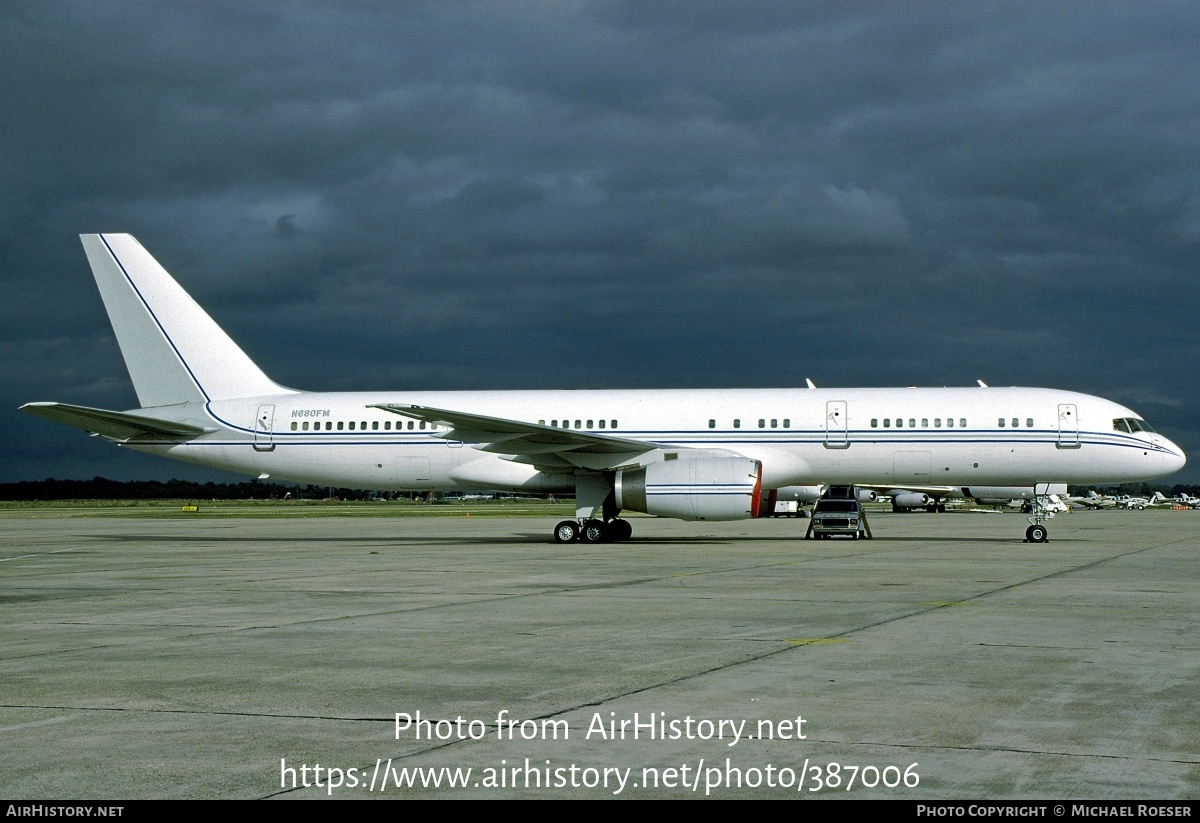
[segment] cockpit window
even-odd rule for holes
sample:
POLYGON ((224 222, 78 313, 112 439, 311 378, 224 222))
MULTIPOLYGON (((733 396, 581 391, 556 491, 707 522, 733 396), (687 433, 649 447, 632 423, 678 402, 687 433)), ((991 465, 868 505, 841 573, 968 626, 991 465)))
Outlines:
POLYGON ((1121 418, 1113 420, 1113 425, 1115 430, 1128 433, 1144 432, 1151 433, 1156 432, 1146 421, 1136 418, 1121 418))

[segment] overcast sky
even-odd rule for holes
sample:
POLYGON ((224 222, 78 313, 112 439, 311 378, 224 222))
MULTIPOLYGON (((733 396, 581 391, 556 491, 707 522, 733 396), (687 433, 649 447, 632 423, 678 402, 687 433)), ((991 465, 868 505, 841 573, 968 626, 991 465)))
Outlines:
POLYGON ((121 410, 138 405, 79 243, 79 233, 128 232, 135 235, 278 383, 313 390, 636 387, 854 386, 1033 385, 1095 393, 1132 407, 1192 455, 1188 469, 1165 482, 1200 482, 1196 317, 1200 306, 1200 6, 1190 2, 515 2, 3 2, 0 11, 0 270, 5 292, 0 340, 4 416, 0 478, 240 478, 131 453, 15 410, 24 401, 53 400, 121 410))

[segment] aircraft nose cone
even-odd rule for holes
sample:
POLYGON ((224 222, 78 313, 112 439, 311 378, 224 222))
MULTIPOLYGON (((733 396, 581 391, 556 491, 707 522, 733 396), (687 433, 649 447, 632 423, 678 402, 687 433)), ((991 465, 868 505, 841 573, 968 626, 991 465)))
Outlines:
POLYGON ((1164 438, 1161 444, 1164 450, 1160 452, 1160 463, 1164 474, 1172 474, 1182 469, 1186 463, 1186 456, 1180 447, 1172 442, 1164 438))

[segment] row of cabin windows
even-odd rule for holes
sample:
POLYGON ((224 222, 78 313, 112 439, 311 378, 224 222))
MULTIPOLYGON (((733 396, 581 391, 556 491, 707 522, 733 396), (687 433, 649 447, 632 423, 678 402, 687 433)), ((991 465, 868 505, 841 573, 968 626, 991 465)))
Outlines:
MULTIPOLYGON (((895 428, 905 428, 906 420, 902 418, 891 419, 885 417, 882 421, 882 428, 891 428, 894 424, 895 428)), ((907 428, 918 428, 917 418, 907 418, 907 428)), ((930 428, 930 418, 920 418, 920 428, 930 428)), ((944 425, 948 428, 954 428, 956 423, 954 418, 947 418, 944 425)), ((942 418, 933 418, 933 428, 941 428, 943 424, 942 418)), ((957 424, 960 428, 964 428, 968 425, 966 418, 959 418, 957 424)), ((880 420, 876 418, 871 418, 871 428, 879 428, 880 420)))
MULTIPOLYGON (((573 427, 571 419, 563 419, 560 427, 560 421, 556 419, 552 419, 549 424, 551 427, 562 428, 589 429, 587 430, 608 428, 615 429, 619 426, 617 419, 609 420, 601 419, 597 421, 590 419, 584 421, 580 419, 575 419, 573 427), (598 426, 593 424, 598 422, 598 426)), ((538 421, 538 425, 547 425, 546 420, 542 419, 538 421)))
MULTIPOLYGON (((368 421, 339 421, 335 423, 331 421, 324 421, 323 430, 328 431, 359 430, 364 431, 368 430, 368 421)), ((395 431, 408 430, 418 430, 434 429, 433 424, 428 424, 424 421, 417 422, 409 420, 405 425, 405 421, 396 421, 395 431)), ((392 421, 384 421, 381 427, 380 421, 370 421, 369 429, 375 431, 381 430, 388 431, 393 430, 392 421)), ((289 428, 293 431, 310 431, 310 422, 306 421, 300 423, 292 421, 289 428)), ((316 431, 322 430, 322 422, 312 422, 311 430, 316 431)))
MULTIPOLYGON (((761 429, 770 428, 780 428, 780 420, 776 418, 769 419, 761 418, 757 420, 757 427, 761 429)), ((732 427, 736 429, 741 428, 741 419, 733 419, 732 423, 732 427)), ((782 420, 782 428, 790 428, 791 422, 787 417, 782 420)), ((716 419, 709 419, 708 426, 711 430, 716 428, 716 419)))
MULTIPOLYGON (((890 419, 885 417, 882 421, 882 428, 889 428, 893 426, 897 428, 905 428, 905 418, 890 419)), ((918 428, 916 418, 907 418, 907 428, 918 428)), ((931 425, 929 418, 920 418, 920 428, 927 428, 931 425)), ((1008 426, 1009 422, 1006 418, 998 418, 998 427, 1002 428, 1008 426)), ((945 422, 946 427, 951 428, 955 427, 955 418, 947 418, 945 422)), ((1034 425, 1034 418, 1026 418, 1024 426, 1031 429, 1034 425)), ((934 418, 933 428, 942 428, 942 418, 934 418)), ((1011 427, 1016 428, 1020 427, 1020 419, 1013 417, 1011 421, 1011 427)), ((958 418, 958 426, 964 429, 967 425, 966 418, 958 418)), ((879 428, 879 420, 872 418, 870 427, 879 428)))
MULTIPOLYGON (((305 422, 292 421, 290 427, 292 431, 318 431, 322 430, 329 431, 355 431, 378 430, 393 431, 392 421, 384 421, 381 426, 380 421, 346 421, 325 421, 323 428, 321 422, 305 422)), ((394 430, 435 430, 435 425, 410 420, 410 421, 397 421, 394 430)), ((618 420, 595 420, 588 419, 585 428, 613 429, 618 428, 618 420), (598 427, 593 424, 598 423, 598 427)), ((574 420, 573 429, 585 429, 584 420, 574 420)), ((561 428, 572 428, 572 421, 564 418, 561 422, 561 428)), ((560 427, 560 421, 556 419, 549 422, 552 427, 560 427)), ((546 425, 546 420, 538 420, 539 425, 546 425)))
MULTIPOLYGON (((368 430, 368 421, 335 422, 325 420, 324 431, 368 430)), ((592 418, 585 421, 578 419, 573 422, 575 429, 617 429, 617 420, 599 420, 596 427, 592 418)), ((396 422, 395 430, 425 430, 434 426, 423 421, 418 422, 410 420, 396 422)), ((905 428, 905 418, 883 418, 882 428, 905 428)), ((757 424, 760 429, 780 427, 780 420, 776 418, 759 418, 757 424)), ((392 431, 392 421, 384 421, 381 428, 380 421, 370 421, 370 430, 392 431)), ((292 421, 290 427, 292 431, 310 431, 310 423, 292 421)), ((907 428, 918 428, 917 418, 907 418, 907 428)), ((1130 425, 1126 420, 1114 421, 1114 428, 1125 431, 1120 424, 1130 425)), ((930 418, 920 418, 920 428, 930 427, 930 418)), ((941 428, 943 424, 942 418, 933 418, 933 428, 941 428)), ((945 425, 949 428, 955 427, 955 418, 946 418, 945 425)), ((881 421, 877 418, 871 418, 871 428, 879 428, 881 421)), ((571 420, 563 419, 561 428, 572 428, 571 420)), ((966 418, 958 418, 958 426, 964 429, 967 425, 966 418)), ((313 422, 311 428, 315 431, 323 430, 320 422, 313 422)), ((1011 427, 1016 428, 1020 425, 1019 418, 1011 418, 1011 427)), ((736 429, 741 428, 741 419, 733 419, 732 426, 736 429)), ((1004 428, 1008 423, 1005 418, 998 418, 998 426, 1004 428)), ((1029 429, 1034 426, 1033 418, 1026 418, 1025 425, 1029 429)), ((790 428, 790 418, 783 418, 782 428, 790 428)), ((716 419, 709 419, 708 424, 709 429, 716 429, 716 419)), ((552 419, 549 426, 559 427, 560 420, 552 419)), ((547 425, 544 419, 538 421, 539 425, 547 425)), ((1150 428, 1140 420, 1145 430, 1150 428)))

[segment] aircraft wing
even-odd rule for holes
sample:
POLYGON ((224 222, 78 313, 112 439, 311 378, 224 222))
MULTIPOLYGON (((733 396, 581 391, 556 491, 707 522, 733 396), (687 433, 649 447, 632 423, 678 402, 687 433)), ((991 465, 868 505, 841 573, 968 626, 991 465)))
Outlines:
POLYGON ((887 485, 867 484, 855 484, 857 488, 873 491, 883 495, 888 495, 898 492, 910 492, 923 493, 932 498, 951 497, 962 497, 961 487, 941 486, 902 485, 894 484, 887 485))
POLYGON ((206 429, 180 423, 142 416, 135 414, 53 402, 35 402, 22 405, 19 410, 57 422, 66 424, 112 440, 124 441, 149 437, 182 440, 189 439, 205 433, 206 429))
POLYGON ((435 435, 444 439, 473 444, 482 451, 511 456, 511 460, 549 468, 575 466, 594 469, 615 468, 661 446, 656 443, 574 430, 425 406, 386 404, 372 404, 371 408, 378 408, 406 417, 448 427, 448 430, 435 435))

